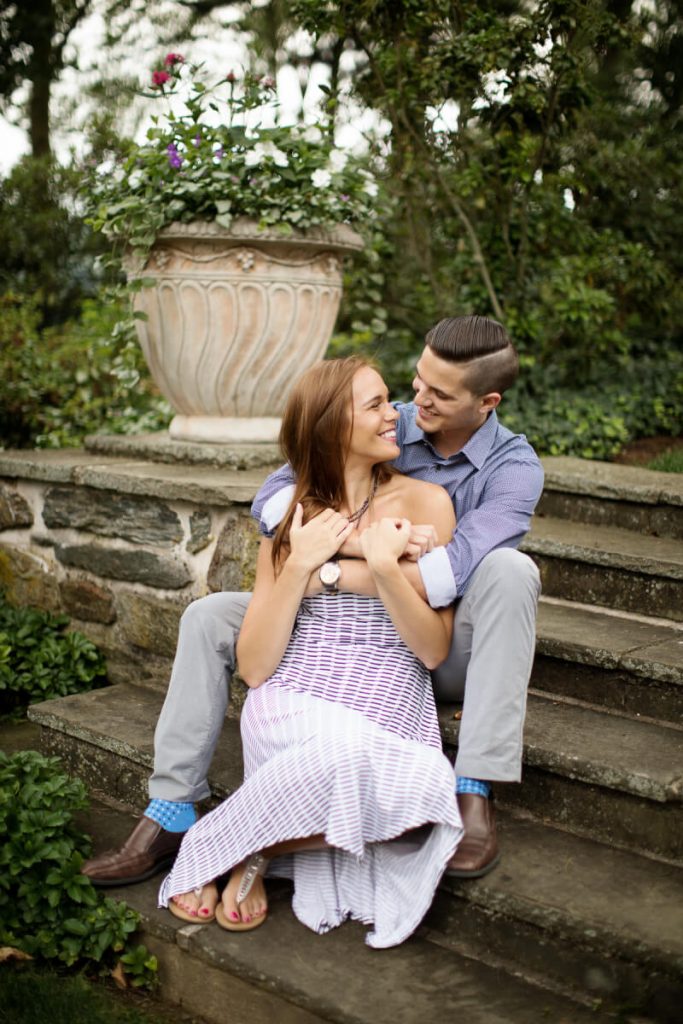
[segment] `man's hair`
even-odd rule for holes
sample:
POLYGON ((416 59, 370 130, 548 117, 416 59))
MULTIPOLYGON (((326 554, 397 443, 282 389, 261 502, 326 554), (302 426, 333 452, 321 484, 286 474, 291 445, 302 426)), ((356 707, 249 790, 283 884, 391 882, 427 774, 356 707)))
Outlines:
POLYGON ((493 392, 502 393, 515 382, 520 368, 517 353, 505 328, 497 321, 481 316, 471 315, 443 319, 426 334, 425 342, 436 355, 445 360, 464 365, 465 371, 463 383, 474 395, 483 395, 493 392))

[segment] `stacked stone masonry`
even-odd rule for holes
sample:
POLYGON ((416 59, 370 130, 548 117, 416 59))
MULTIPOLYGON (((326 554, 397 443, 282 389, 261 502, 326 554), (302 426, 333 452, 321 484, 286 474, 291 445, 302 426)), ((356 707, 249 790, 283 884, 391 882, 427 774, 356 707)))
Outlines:
POLYGON ((83 452, 1 453, 0 459, 0 587, 12 603, 68 613, 72 625, 94 640, 107 656, 110 682, 130 681, 132 673, 140 684, 162 689, 167 685, 181 614, 189 602, 212 591, 251 589, 258 534, 248 510, 254 481, 243 494, 234 479, 244 474, 231 469, 171 468, 109 457, 89 457, 83 452), (201 478, 208 472, 214 484, 221 477, 220 486, 204 487, 201 478))

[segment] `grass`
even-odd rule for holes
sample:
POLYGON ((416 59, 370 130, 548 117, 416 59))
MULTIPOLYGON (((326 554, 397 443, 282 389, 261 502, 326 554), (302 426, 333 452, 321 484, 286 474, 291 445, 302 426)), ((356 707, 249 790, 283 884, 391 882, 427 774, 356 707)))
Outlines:
POLYGON ((647 468, 660 471, 674 473, 683 473, 683 448, 673 448, 659 454, 647 464, 647 468))
POLYGON ((7 963, 0 966, 0 1024, 168 1024, 168 1019, 149 1014, 124 1003, 124 998, 105 988, 91 983, 81 976, 64 976, 49 970, 40 970, 32 965, 15 966, 7 963))

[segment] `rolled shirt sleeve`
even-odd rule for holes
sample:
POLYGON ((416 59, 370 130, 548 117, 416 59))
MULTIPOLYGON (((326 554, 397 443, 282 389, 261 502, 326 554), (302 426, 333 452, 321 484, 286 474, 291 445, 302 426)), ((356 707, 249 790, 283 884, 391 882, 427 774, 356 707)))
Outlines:
POLYGON ((257 522, 262 536, 272 537, 279 523, 285 515, 294 494, 295 476, 290 466, 286 464, 268 476, 255 496, 251 508, 251 515, 257 522))
POLYGON ((418 564, 429 602, 432 607, 442 607, 463 595, 476 568, 488 553, 500 547, 517 547, 529 529, 531 518, 543 488, 543 469, 536 458, 528 460, 506 460, 489 477, 478 505, 468 511, 459 519, 451 542, 421 557, 418 564))

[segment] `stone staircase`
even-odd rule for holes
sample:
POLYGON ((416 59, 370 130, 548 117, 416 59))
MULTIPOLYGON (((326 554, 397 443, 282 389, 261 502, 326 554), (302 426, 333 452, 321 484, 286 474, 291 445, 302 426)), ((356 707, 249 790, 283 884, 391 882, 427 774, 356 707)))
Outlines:
MULTIPOLYGON (((524 548, 541 567, 544 587, 526 728, 524 784, 497 788, 503 858, 499 867, 483 879, 467 882, 445 879, 419 934, 398 949, 378 953, 363 946, 361 926, 347 925, 321 938, 311 934, 292 918, 287 888, 275 888, 268 924, 253 933, 233 936, 210 926, 185 926, 155 906, 157 881, 113 892, 142 913, 144 941, 160 956, 161 996, 210 1021, 293 1022, 333 1021, 342 1024, 396 1024, 459 1019, 478 1024, 604 1021, 679 1021, 683 986, 683 560, 683 480, 679 477, 569 459, 546 459, 546 491, 524 548)), ((43 749, 58 755, 101 796, 87 820, 98 850, 125 836, 130 827, 132 810, 144 807, 154 725, 163 696, 156 691, 128 683, 34 707, 30 717, 41 726, 43 749)), ((215 799, 221 799, 240 784, 241 764, 238 722, 228 717, 210 776, 215 799)), ((456 708, 443 706, 440 713, 446 747, 457 746, 456 708)))

